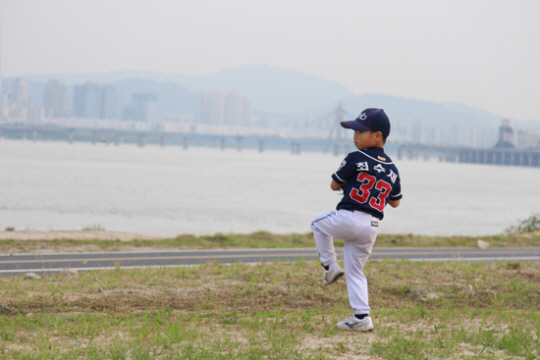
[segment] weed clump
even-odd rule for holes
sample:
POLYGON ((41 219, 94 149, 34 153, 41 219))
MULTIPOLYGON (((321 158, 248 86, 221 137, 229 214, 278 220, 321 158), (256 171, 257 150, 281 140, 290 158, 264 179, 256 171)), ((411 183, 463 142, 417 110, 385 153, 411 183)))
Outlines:
POLYGON ((506 232, 510 234, 529 233, 540 232, 540 213, 533 213, 526 219, 521 221, 518 225, 510 227, 506 232))

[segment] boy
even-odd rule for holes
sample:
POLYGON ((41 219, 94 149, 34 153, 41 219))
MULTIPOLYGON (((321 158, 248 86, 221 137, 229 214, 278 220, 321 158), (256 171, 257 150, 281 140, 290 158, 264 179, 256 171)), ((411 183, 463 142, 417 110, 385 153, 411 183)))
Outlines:
POLYGON ((324 268, 324 285, 332 284, 344 274, 336 260, 333 238, 344 239, 344 255, 346 282, 350 304, 354 314, 336 326, 341 330, 373 331, 373 325, 369 312, 367 280, 362 270, 369 257, 376 239, 379 221, 383 219, 383 209, 387 203, 396 208, 402 199, 399 173, 392 161, 384 152, 383 148, 390 131, 390 121, 382 109, 367 108, 354 120, 341 122, 342 127, 354 130, 354 143, 358 150, 347 155, 336 172, 332 176, 331 189, 335 191, 343 188, 343 197, 337 206, 337 211, 326 212, 317 215, 311 225, 321 264, 324 268))

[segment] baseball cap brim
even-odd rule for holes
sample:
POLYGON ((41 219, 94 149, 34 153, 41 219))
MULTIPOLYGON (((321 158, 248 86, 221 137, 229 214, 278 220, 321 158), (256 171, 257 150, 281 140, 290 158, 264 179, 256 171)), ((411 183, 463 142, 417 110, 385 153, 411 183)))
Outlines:
POLYGON ((369 127, 360 122, 356 120, 353 120, 349 121, 343 121, 340 123, 342 127, 360 131, 364 131, 371 130, 369 127))

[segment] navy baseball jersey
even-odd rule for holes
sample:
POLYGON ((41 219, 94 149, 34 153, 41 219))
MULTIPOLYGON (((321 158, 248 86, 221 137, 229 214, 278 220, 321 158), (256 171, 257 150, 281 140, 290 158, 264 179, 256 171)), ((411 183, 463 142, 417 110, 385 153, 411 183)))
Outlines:
POLYGON ((337 207, 338 210, 343 209, 352 211, 357 210, 369 213, 380 219, 384 216, 383 211, 385 206, 389 200, 398 200, 402 198, 399 173, 397 168, 389 157, 385 154, 383 149, 378 147, 374 147, 366 149, 360 150, 348 154, 341 164, 339 168, 332 176, 333 180, 340 184, 346 184, 342 187, 344 195, 337 207))

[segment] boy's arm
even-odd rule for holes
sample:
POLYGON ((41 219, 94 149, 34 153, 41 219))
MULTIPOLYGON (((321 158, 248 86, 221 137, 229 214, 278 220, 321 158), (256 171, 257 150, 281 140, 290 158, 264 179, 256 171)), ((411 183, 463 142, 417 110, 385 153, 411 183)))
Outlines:
POLYGON ((400 199, 396 200, 388 200, 388 204, 394 208, 398 207, 400 204, 400 199))
POLYGON ((343 184, 341 184, 337 182, 333 179, 332 180, 330 186, 332 190, 336 191, 340 189, 345 185, 343 184))

